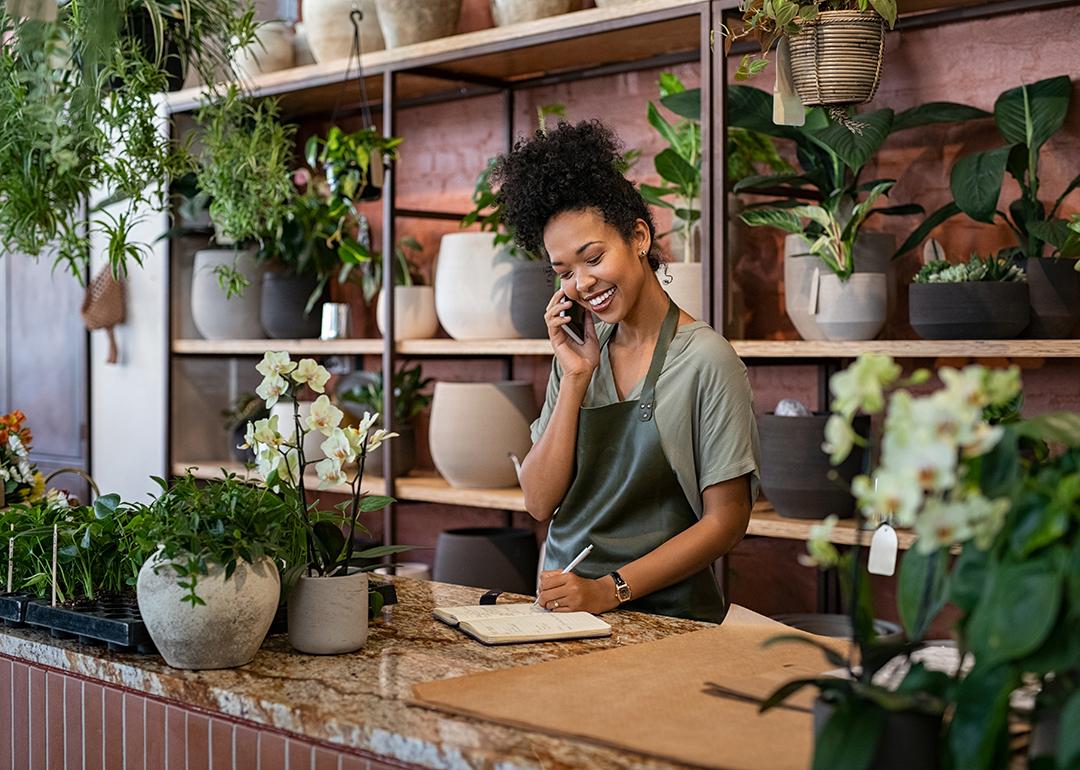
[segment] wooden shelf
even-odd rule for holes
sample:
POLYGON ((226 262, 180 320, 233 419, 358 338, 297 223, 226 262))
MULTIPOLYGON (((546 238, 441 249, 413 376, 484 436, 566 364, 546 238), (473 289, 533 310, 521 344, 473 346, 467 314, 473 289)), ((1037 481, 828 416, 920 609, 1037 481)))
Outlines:
POLYGON ((742 358, 754 359, 767 358, 792 359, 854 358, 863 353, 878 353, 900 358, 1080 358, 1080 340, 958 340, 936 341, 912 340, 888 340, 856 342, 807 341, 732 341, 734 348, 742 358))
POLYGON ((426 339, 428 340, 411 340, 399 342, 396 349, 400 354, 413 355, 450 356, 501 356, 514 355, 527 356, 531 355, 550 356, 554 353, 549 339, 502 339, 480 340, 426 339))
MULTIPOLYGON (((805 520, 780 517, 768 502, 761 502, 755 505, 747 532, 747 536, 755 536, 784 539, 805 540, 809 537, 811 527, 821 522, 817 520, 805 520)), ((861 520, 856 518, 840 519, 835 528, 829 541, 841 545, 854 545, 859 534, 858 526, 861 520)), ((900 549, 908 549, 914 544, 915 534, 908 530, 897 530, 900 549)), ((869 545, 870 532, 863 530, 861 540, 864 545, 869 545)))
POLYGON ((293 355, 327 356, 332 355, 377 355, 383 352, 383 339, 375 339, 344 339, 330 340, 308 339, 292 340, 270 339, 218 340, 188 339, 175 339, 172 343, 173 354, 211 356, 259 356, 268 351, 283 351, 293 355))

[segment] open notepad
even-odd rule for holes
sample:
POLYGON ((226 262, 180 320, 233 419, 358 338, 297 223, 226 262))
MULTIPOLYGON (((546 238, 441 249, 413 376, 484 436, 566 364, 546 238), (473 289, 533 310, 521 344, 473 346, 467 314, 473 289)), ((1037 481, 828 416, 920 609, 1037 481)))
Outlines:
POLYGON ((438 620, 456 627, 483 643, 491 645, 603 637, 611 636, 611 626, 599 618, 586 612, 553 613, 533 604, 480 605, 434 608, 434 615, 438 620))

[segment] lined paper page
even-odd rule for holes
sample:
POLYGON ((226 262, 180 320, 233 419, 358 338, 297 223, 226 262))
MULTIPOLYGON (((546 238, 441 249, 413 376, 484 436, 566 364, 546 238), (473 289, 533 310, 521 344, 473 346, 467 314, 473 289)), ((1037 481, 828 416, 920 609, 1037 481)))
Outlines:
POLYGON ((612 629, 606 622, 588 613, 581 612, 567 613, 544 613, 504 617, 491 617, 462 621, 460 628, 487 643, 503 643, 591 637, 609 635, 612 629))
POLYGON ((516 604, 474 605, 434 608, 435 618, 451 624, 456 624, 461 621, 494 618, 541 615, 550 614, 543 608, 532 603, 514 603, 516 604))

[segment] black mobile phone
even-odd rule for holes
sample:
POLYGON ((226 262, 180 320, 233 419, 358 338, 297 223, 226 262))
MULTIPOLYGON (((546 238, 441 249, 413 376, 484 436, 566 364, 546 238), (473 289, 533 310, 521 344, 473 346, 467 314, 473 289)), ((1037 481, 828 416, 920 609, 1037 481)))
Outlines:
MULTIPOLYGON (((580 345, 584 345, 586 340, 585 321, 585 316, 586 310, 578 303, 571 300, 571 304, 570 308, 561 312, 561 316, 570 318, 570 322, 562 327, 569 337, 575 342, 580 345)), ((564 293, 563 295, 564 299, 568 299, 564 293)))

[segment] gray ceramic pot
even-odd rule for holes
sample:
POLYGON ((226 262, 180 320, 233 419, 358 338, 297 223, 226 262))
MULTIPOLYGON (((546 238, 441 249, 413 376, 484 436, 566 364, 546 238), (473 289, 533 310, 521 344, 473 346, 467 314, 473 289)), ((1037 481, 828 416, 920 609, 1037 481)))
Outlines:
POLYGON ((544 313, 554 291, 554 274, 546 260, 540 261, 519 261, 514 263, 511 274, 511 294, 510 305, 511 319, 515 329, 522 337, 534 339, 544 339, 548 336, 544 313))
MULTIPOLYGON (((865 450, 856 446, 845 462, 835 468, 821 447, 828 415, 820 414, 804 417, 765 414, 757 417, 762 457, 761 472, 762 488, 779 515, 787 518, 822 519, 831 514, 844 518, 854 515, 855 501, 849 491, 851 480, 863 470, 865 450), (840 478, 834 481, 830 477, 834 469, 840 478)), ((858 434, 865 437, 870 433, 869 417, 861 416, 855 419, 854 427, 858 434)))
POLYGON ((985 281, 978 282, 915 284, 910 285, 909 302, 910 323, 920 338, 932 340, 961 339, 1012 339, 1018 337, 1028 325, 1030 316, 1029 290, 1027 283, 985 281))
POLYGON ((461 9, 461 0, 376 0, 377 13, 387 48, 394 48, 449 36, 456 33, 461 9))
POLYGON ((344 576, 326 577, 301 575, 288 597, 287 608, 289 644, 302 653, 322 655, 350 653, 363 647, 368 637, 368 574, 357 569, 344 576))
POLYGON ((529 529, 507 528, 463 528, 441 532, 437 540, 433 577, 435 581, 531 595, 535 592, 539 552, 535 534, 529 529))
POLYGON ((1024 336, 1039 339, 1063 339, 1072 337, 1080 320, 1080 274, 1075 269, 1076 261, 1071 259, 1034 258, 1025 260, 1024 268, 1027 274, 1031 306, 1031 319, 1024 336))
POLYGON ((275 339, 303 339, 319 337, 321 320, 321 302, 317 302, 310 313, 305 315, 304 311, 308 300, 317 283, 315 276, 303 276, 282 272, 268 272, 264 275, 260 311, 261 324, 269 337, 275 339))

